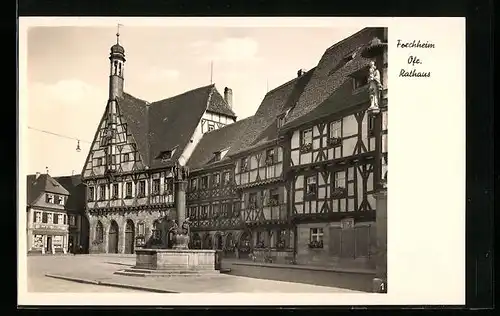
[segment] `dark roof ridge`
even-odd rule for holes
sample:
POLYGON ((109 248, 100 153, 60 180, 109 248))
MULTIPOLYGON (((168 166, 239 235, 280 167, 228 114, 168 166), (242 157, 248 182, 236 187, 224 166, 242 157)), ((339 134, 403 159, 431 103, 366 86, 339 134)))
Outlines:
POLYGON ((366 30, 371 29, 370 27, 365 27, 345 38, 340 41, 335 43, 325 50, 325 53, 331 50, 337 48, 335 47, 339 46, 345 42, 358 35, 366 30))
MULTIPOLYGON (((173 99, 179 97, 185 96, 185 95, 196 91, 199 90, 205 89, 210 87, 214 88, 215 86, 215 84, 209 84, 211 85, 207 85, 188 90, 176 95, 162 99, 154 101, 148 104, 150 106, 152 106, 159 103, 164 101, 173 99)), ((208 104, 207 102, 207 106, 208 108, 208 104)))

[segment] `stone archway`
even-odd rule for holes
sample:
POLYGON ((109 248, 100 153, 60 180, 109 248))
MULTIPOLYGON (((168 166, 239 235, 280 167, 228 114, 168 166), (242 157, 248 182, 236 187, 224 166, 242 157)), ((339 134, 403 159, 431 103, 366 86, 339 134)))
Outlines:
POLYGON ((237 244, 238 254, 239 258, 248 258, 248 256, 252 251, 252 235, 250 231, 246 230, 240 234, 237 244))
POLYGON ((222 234, 220 232, 216 232, 214 236, 214 241, 215 249, 218 250, 222 250, 224 245, 223 240, 222 234))
POLYGON ((202 248, 205 249, 213 249, 213 244, 212 239, 209 233, 206 233, 202 241, 202 248))
POLYGON ((117 225, 116 221, 112 220, 110 224, 110 226, 108 236, 108 253, 118 253, 119 230, 118 223, 117 225))
POLYGON ((224 253, 225 257, 234 257, 235 255, 235 243, 233 234, 230 231, 225 237, 225 249, 224 253))
POLYGON ((126 223, 125 230, 125 253, 128 254, 133 254, 134 252, 134 248, 135 230, 135 226, 133 221, 129 219, 126 223))

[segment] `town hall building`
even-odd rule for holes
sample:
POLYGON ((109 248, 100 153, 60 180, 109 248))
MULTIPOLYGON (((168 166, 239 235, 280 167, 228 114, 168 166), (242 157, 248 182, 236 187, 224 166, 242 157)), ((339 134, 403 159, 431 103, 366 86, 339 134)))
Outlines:
POLYGON ((171 247, 169 229, 174 224, 176 203, 186 203, 186 215, 191 221, 190 247, 200 249, 219 249, 226 257, 247 258, 270 262, 374 268, 377 241, 384 224, 378 224, 377 210, 383 208, 376 198, 385 188, 387 176, 387 52, 387 30, 383 28, 365 28, 326 49, 316 66, 309 70, 299 69, 291 80, 266 93, 254 115, 237 122, 233 109, 231 89, 225 88, 221 95, 214 85, 196 88, 179 95, 151 103, 136 98, 124 92, 125 49, 118 43, 111 47, 109 99, 82 172, 82 178, 87 187, 86 207, 90 225, 90 252, 133 253, 135 247, 171 247), (180 165, 189 170, 185 201, 178 201, 173 176, 173 169, 180 165))

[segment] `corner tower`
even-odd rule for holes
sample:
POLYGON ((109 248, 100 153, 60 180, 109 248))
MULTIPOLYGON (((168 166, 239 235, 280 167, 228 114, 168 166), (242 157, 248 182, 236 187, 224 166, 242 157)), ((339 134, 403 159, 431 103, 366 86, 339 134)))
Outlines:
POLYGON ((125 54, 124 49, 119 43, 119 24, 118 29, 116 36, 117 36, 117 40, 116 44, 111 47, 110 56, 110 70, 109 93, 109 100, 114 100, 118 97, 123 97, 124 74, 125 54))

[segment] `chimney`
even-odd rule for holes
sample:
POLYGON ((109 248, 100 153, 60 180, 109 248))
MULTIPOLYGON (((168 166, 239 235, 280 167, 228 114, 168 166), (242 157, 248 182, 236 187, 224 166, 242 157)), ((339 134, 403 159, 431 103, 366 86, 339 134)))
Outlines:
POLYGON ((36 179, 38 179, 40 175, 40 172, 36 172, 36 179))
POLYGON ((232 109, 233 105, 232 94, 232 89, 225 87, 224 92, 224 99, 230 108, 232 109))
POLYGON ((306 73, 306 70, 304 69, 299 69, 297 73, 297 77, 300 77, 306 73))

